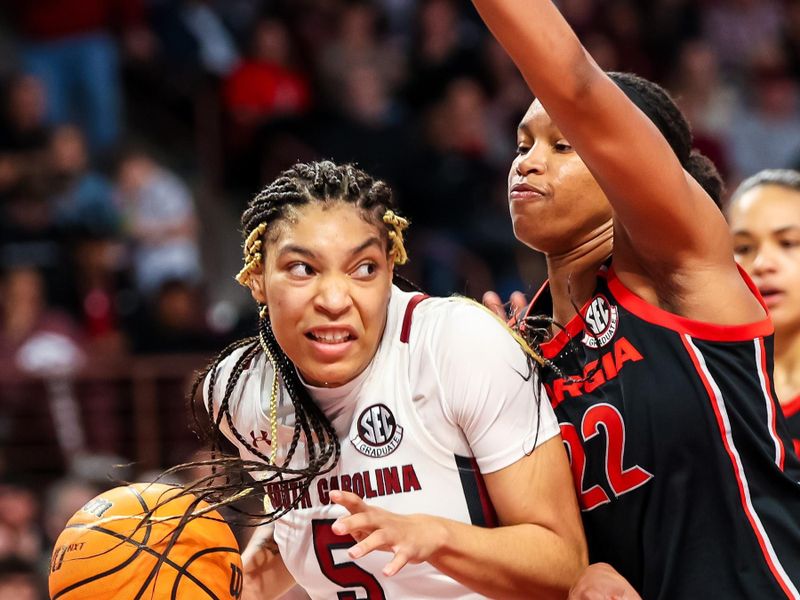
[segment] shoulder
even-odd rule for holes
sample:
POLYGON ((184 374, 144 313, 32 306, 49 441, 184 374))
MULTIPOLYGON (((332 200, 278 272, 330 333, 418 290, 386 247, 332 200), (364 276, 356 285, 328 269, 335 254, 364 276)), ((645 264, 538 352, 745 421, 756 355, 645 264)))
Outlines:
POLYGON ((450 297, 446 298, 430 298, 420 304, 415 311, 413 325, 414 330, 427 331, 433 330, 440 334, 446 334, 456 339, 472 341, 477 341, 486 337, 514 341, 510 331, 505 325, 488 310, 472 300, 460 297, 450 297))
POLYGON ((497 362, 512 363, 516 368, 526 363, 525 353, 506 325, 479 304, 466 298, 452 297, 448 298, 431 298, 421 303, 414 312, 410 336, 411 346, 426 345, 437 355, 448 362, 468 360, 490 365, 497 362))

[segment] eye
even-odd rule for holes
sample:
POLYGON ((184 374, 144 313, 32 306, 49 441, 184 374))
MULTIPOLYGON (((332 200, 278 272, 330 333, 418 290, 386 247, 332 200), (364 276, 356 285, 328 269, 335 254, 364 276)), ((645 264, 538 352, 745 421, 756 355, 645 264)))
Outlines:
POLYGON ((312 276, 315 273, 312 267, 305 263, 300 262, 296 262, 288 266, 288 270, 291 275, 297 277, 303 278, 312 276))
POLYGON ((571 152, 573 149, 571 145, 565 140, 558 140, 554 145, 555 150, 560 153, 564 153, 571 152))
POLYGON ((783 239, 779 241, 781 247, 787 249, 791 249, 800 246, 800 240, 792 239, 783 239))
POLYGON ((518 143, 517 147, 516 148, 516 154, 519 155, 523 155, 527 153, 530 149, 530 145, 529 145, 522 143, 518 143))
POLYGON ((377 271, 377 266, 374 262, 370 261, 369 262, 365 262, 357 266, 353 273, 353 277, 361 279, 368 279, 375 275, 377 271))
POLYGON ((739 255, 744 255, 752 252, 753 248, 752 244, 734 244, 734 254, 739 255))

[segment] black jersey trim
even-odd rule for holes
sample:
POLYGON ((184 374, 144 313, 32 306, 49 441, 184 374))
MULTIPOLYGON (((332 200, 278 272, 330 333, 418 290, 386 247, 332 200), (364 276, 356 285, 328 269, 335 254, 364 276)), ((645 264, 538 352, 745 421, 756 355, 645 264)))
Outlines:
POLYGON ((733 472, 736 480, 743 511, 761 550, 763 558, 776 581, 789 599, 800 600, 800 594, 781 564, 767 533, 752 503, 747 479, 739 452, 735 445, 733 438, 724 398, 720 389, 706 365, 705 358, 688 333, 683 333, 680 337, 687 353, 707 393, 718 427, 723 447, 730 459, 733 472))
POLYGON ((679 316, 652 305, 627 288, 618 277, 612 266, 608 270, 607 280, 609 289, 618 303, 631 313, 648 322, 668 328, 681 333, 685 333, 700 340, 729 342, 744 341, 770 335, 775 331, 768 315, 768 311, 757 289, 747 274, 738 266, 740 274, 748 287, 765 311, 765 318, 756 322, 740 325, 721 325, 698 321, 679 316))
POLYGON ((486 488, 484 480, 474 457, 455 455, 454 456, 472 525, 493 528, 498 526, 498 519, 486 488))

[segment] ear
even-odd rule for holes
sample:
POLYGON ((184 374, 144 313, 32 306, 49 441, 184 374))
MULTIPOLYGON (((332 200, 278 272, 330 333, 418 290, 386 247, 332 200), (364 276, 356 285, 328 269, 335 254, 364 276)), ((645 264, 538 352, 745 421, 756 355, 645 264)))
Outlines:
POLYGON ((265 280, 263 268, 254 269, 249 273, 248 286, 250 289, 252 297, 260 304, 266 305, 267 301, 265 280))

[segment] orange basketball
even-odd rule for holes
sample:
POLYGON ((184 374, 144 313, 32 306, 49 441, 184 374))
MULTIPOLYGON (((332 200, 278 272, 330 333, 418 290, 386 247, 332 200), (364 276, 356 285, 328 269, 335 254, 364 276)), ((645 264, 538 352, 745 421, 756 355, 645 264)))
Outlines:
MULTIPOLYGON (((138 483, 112 489, 97 496, 72 517, 56 542, 51 560, 49 587, 51 600, 71 600, 76 599, 111 600, 134 599, 227 600, 240 598, 242 590, 242 565, 237 542, 228 525, 215 510, 180 525, 181 518, 195 500, 195 496, 187 495, 176 498, 181 488, 166 485, 138 483), (152 521, 142 524, 144 512, 167 500, 155 512, 152 521)), ((209 506, 202 501, 195 510, 209 506)))

